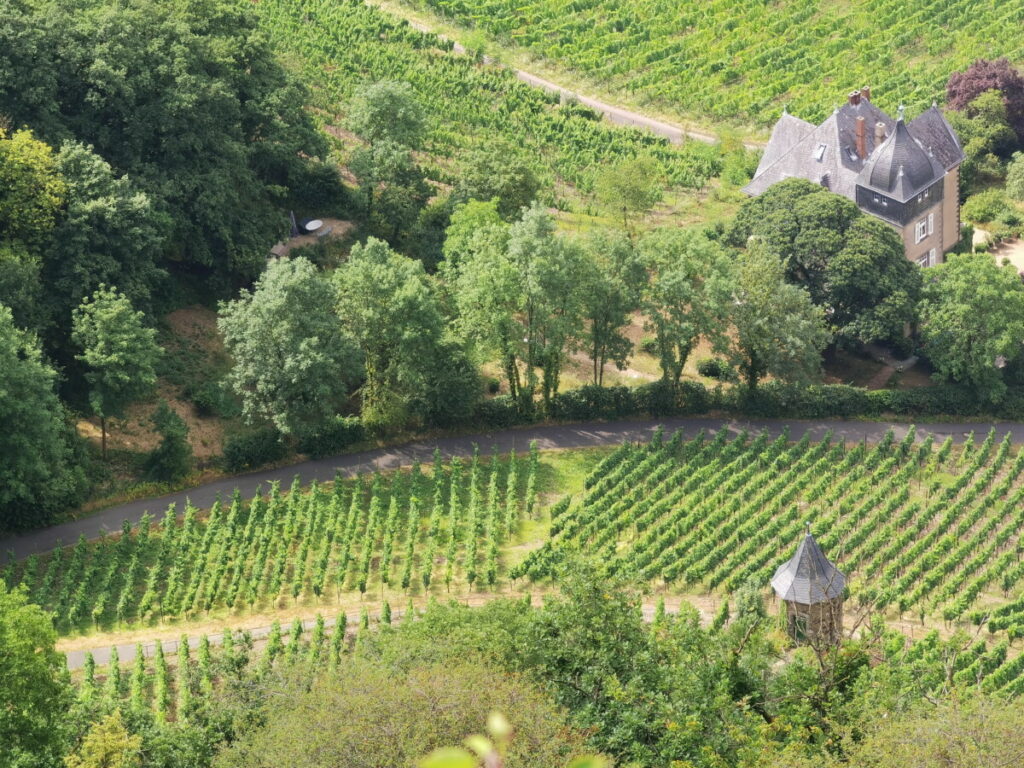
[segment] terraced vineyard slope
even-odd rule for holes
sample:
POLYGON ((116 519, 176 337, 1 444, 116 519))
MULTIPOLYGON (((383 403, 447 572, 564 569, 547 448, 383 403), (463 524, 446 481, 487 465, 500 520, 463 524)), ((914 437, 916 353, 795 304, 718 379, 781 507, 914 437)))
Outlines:
POLYGON ((970 0, 858 0, 842 3, 805 0, 593 0, 420 0, 408 4, 430 9, 462 25, 476 27, 500 41, 525 48, 610 89, 630 93, 636 100, 682 115, 767 126, 776 120, 784 104, 795 114, 814 123, 822 120, 845 90, 871 85, 881 108, 892 112, 902 100, 915 113, 943 95, 948 74, 969 65, 976 57, 1024 59, 1024 5, 970 0))

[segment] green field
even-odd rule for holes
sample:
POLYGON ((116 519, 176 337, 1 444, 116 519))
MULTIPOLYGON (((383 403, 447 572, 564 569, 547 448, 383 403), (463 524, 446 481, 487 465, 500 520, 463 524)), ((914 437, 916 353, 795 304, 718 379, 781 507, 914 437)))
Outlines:
POLYGON ((844 3, 803 0, 551 0, 524 2, 517 0, 417 0, 407 4, 429 10, 460 25, 478 28, 501 44, 518 46, 596 84, 605 92, 622 92, 629 101, 703 122, 719 121, 762 127, 772 124, 786 104, 793 113, 812 121, 823 119, 847 91, 869 84, 880 107, 892 113, 901 101, 914 113, 943 98, 947 76, 978 58, 1024 59, 1024 6, 990 0, 853 0, 844 3))

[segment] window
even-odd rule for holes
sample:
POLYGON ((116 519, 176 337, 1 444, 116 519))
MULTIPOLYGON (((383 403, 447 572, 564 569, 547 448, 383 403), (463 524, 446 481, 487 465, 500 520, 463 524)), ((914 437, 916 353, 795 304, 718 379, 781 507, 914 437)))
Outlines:
POLYGON ((920 243, 927 235, 927 221, 923 219, 916 223, 915 230, 915 243, 920 243))
POLYGON ((822 161, 827 145, 823 143, 819 143, 815 151, 814 156, 817 161, 820 162, 822 161))
POLYGON ((917 265, 923 268, 929 266, 929 254, 925 254, 916 260, 917 265))
POLYGON ((928 266, 935 266, 937 262, 936 257, 936 248, 931 248, 928 253, 928 266))
POLYGON ((927 219, 927 234, 932 235, 934 231, 934 213, 929 213, 927 219))

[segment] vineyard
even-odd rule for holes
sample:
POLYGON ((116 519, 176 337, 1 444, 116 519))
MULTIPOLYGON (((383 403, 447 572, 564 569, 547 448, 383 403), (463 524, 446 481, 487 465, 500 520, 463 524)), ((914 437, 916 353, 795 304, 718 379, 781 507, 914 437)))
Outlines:
POLYGON ((1024 5, 970 0, 857 0, 842 4, 795 0, 767 3, 760 0, 538 0, 419 0, 410 4, 429 9, 462 25, 478 28, 504 43, 522 47, 579 73, 607 89, 630 93, 636 101, 685 115, 765 126, 774 123, 785 104, 792 113, 815 123, 824 118, 846 91, 870 84, 882 108, 892 112, 902 100, 914 113, 942 98, 949 73, 968 66, 975 58, 1024 57, 1024 5))
POLYGON ((850 578, 852 604, 894 614, 987 624, 995 631, 1007 631, 1009 640, 1024 635, 1024 598, 1005 603, 1024 583, 1024 540, 1018 535, 1024 523, 1024 450, 1012 450, 1008 436, 999 442, 992 432, 977 446, 972 439, 954 451, 951 439, 936 447, 930 438, 916 445, 913 430, 897 444, 890 433, 877 445, 858 444, 850 448, 828 439, 817 442, 741 434, 730 438, 723 429, 713 437, 683 441, 680 434, 646 446, 624 445, 601 462, 586 480, 586 490, 577 501, 552 508, 551 538, 512 570, 511 576, 540 581, 554 576, 554 568, 570 552, 583 551, 607 564, 608 569, 686 591, 731 591, 748 581, 763 587, 777 566, 789 556, 805 524, 810 521, 821 545, 850 578))
POLYGON ((17 565, 10 563, 2 574, 9 585, 25 584, 32 601, 54 612, 58 630, 64 633, 164 619, 301 604, 333 603, 342 592, 394 589, 409 591, 449 590, 454 580, 468 588, 493 589, 506 574, 500 556, 503 545, 516 540, 521 522, 539 515, 538 486, 539 454, 534 445, 529 455, 454 460, 445 468, 438 457, 427 473, 417 464, 410 471, 335 481, 330 490, 315 484, 303 493, 297 478, 288 494, 276 487, 244 504, 237 496, 226 504, 216 503, 203 518, 194 507, 185 508, 181 521, 172 505, 157 525, 147 516, 135 526, 125 525, 120 535, 89 542, 84 538, 42 559, 35 555, 17 565))
MULTIPOLYGON (((456 163, 466 150, 504 140, 509 148, 535 164, 547 183, 560 179, 588 192, 595 170, 619 157, 648 152, 661 161, 671 184, 699 190, 720 173, 722 159, 718 148, 696 141, 677 146, 641 130, 614 128, 590 110, 577 104, 559 104, 559 97, 520 82, 510 70, 476 63, 471 57, 452 53, 450 43, 418 30, 359 0, 264 0, 254 5, 276 49, 298 70, 312 92, 313 105, 330 121, 336 120, 358 85, 378 80, 409 81, 427 111, 432 127, 428 152, 456 163)), ((438 180, 451 182, 457 175, 457 171, 449 168, 438 180)))

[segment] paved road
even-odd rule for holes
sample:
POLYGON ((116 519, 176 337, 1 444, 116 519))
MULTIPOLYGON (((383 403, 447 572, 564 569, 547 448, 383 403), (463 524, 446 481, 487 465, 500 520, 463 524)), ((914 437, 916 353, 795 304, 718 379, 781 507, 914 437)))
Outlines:
MULTIPOLYGON (((831 428, 837 437, 849 441, 877 441, 892 426, 898 437, 906 433, 907 425, 855 421, 747 420, 700 418, 675 418, 661 420, 638 420, 567 425, 544 425, 490 432, 476 435, 419 440, 396 446, 303 462, 290 466, 221 479, 190 489, 154 498, 138 500, 115 506, 81 519, 0 541, 0 562, 6 562, 12 552, 16 559, 51 550, 60 545, 72 543, 81 535, 92 538, 120 529, 123 520, 135 523, 147 510, 157 517, 173 502, 182 511, 187 500, 201 509, 210 506, 217 497, 228 499, 236 487, 246 499, 276 480, 286 487, 297 474, 304 482, 332 480, 337 472, 347 478, 359 473, 407 466, 416 461, 429 462, 436 448, 444 458, 471 455, 475 444, 483 451, 527 451, 531 441, 536 440, 541 450, 588 447, 647 440, 659 424, 669 432, 681 428, 688 437, 703 429, 713 433, 722 428, 733 430, 766 430, 774 436, 787 426, 795 440, 807 433, 818 438, 831 428)), ((1024 423, 974 423, 918 424, 918 437, 931 433, 941 440, 950 435, 959 440, 972 431, 983 434, 994 425, 1000 433, 1011 432, 1014 443, 1024 443, 1024 423)))
MULTIPOLYGON (((545 79, 525 70, 513 69, 514 74, 519 80, 552 93, 558 93, 563 100, 573 99, 586 106, 600 113, 611 122, 620 125, 645 129, 674 143, 681 143, 687 139, 693 139, 708 143, 717 143, 718 137, 710 133, 689 129, 644 115, 585 95, 545 79)), ((451 41, 455 52, 461 54, 467 53, 465 47, 445 34, 438 33, 428 25, 404 17, 412 27, 420 31, 435 34, 441 39, 451 41)), ((749 149, 763 149, 765 143, 748 141, 743 144, 749 149)), ((484 64, 504 66, 493 58, 484 56, 484 64)), ((371 0, 367 0, 368 4, 377 6, 371 0)), ((388 9, 381 9, 387 13, 392 12, 388 9)))

